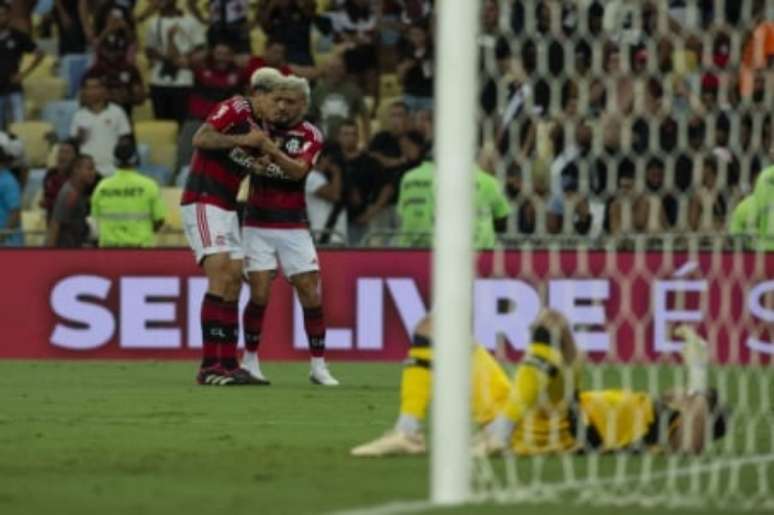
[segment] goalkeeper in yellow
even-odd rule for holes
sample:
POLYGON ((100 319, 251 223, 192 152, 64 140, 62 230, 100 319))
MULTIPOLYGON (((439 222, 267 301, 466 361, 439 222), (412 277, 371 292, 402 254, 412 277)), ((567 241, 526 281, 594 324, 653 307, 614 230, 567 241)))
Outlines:
MULTIPOLYGON (((706 391, 706 378, 696 377, 706 373, 689 368, 689 382, 696 391, 688 393, 666 393, 657 399, 644 392, 617 390, 582 391, 580 383, 583 358, 576 346, 567 320, 557 311, 543 310, 533 325, 532 338, 512 381, 489 353, 480 345, 473 345, 472 386, 472 417, 483 429, 475 440, 475 453, 511 452, 524 455, 543 453, 601 451, 650 448, 671 451, 701 452, 708 434, 716 439, 725 433, 726 415, 719 416, 716 393, 706 391)), ((418 325, 402 377, 400 414, 394 430, 375 440, 351 449, 351 454, 360 457, 374 457, 405 454, 423 454, 426 449, 422 428, 430 404, 432 351, 430 338, 432 320, 428 317, 418 325)), ((703 343, 691 329, 682 329, 691 349, 703 343)))

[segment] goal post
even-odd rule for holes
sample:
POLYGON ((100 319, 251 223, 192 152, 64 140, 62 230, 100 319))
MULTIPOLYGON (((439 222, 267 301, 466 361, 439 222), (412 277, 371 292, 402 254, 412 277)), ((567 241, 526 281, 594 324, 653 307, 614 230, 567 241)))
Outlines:
POLYGON ((479 2, 468 0, 445 0, 437 3, 438 19, 435 88, 435 116, 436 138, 434 153, 437 166, 435 229, 432 294, 434 319, 434 389, 432 417, 431 464, 431 502, 438 504, 459 504, 469 500, 471 494, 470 417, 470 345, 472 334, 473 247, 472 230, 476 119, 475 98, 477 79, 477 38, 479 2))

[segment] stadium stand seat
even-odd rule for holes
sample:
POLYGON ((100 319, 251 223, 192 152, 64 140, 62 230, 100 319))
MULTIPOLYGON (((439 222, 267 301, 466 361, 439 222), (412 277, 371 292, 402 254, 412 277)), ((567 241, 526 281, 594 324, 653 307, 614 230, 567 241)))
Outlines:
POLYGON ((135 107, 132 111, 132 118, 134 122, 147 121, 153 120, 154 116, 152 103, 149 97, 140 105, 135 107))
MULTIPOLYGON (((49 77, 54 76, 54 71, 57 65, 56 57, 45 53, 41 62, 31 73, 25 80, 25 87, 28 82, 43 77, 49 77)), ((19 68, 26 71, 34 58, 34 54, 24 54, 19 68)))
POLYGON ((190 165, 185 165, 180 168, 177 175, 175 179, 175 185, 180 188, 184 187, 185 183, 187 180, 190 169, 190 165))
POLYGON ((42 108, 41 119, 52 124, 55 130, 58 141, 62 141, 68 138, 72 119, 79 106, 78 102, 74 100, 58 100, 49 102, 42 108))
POLYGON ((151 148, 157 144, 169 144, 176 145, 178 134, 178 123, 171 121, 162 121, 150 120, 135 123, 135 135, 138 142, 148 144, 151 148))
POLYGON ((66 81, 67 87, 66 94, 67 98, 75 98, 80 88, 81 81, 83 76, 90 66, 92 59, 91 55, 87 54, 69 54, 61 57, 59 64, 59 76, 66 81))
POLYGON ((38 76, 40 77, 29 78, 24 81, 24 90, 25 110, 29 118, 38 118, 41 114, 42 110, 47 103, 65 98, 67 91, 67 84, 62 78, 54 76, 38 76))
POLYGON ((25 246, 41 246, 45 243, 46 220, 44 211, 39 209, 31 209, 29 210, 22 210, 21 215, 21 226, 25 239, 25 246))
POLYGON ((165 186, 171 182, 172 176, 170 169, 164 166, 152 164, 141 164, 139 167, 139 171, 145 175, 152 178, 161 186, 165 186))
POLYGON ((34 168, 29 170, 22 197, 22 209, 40 209, 37 204, 40 196, 42 193, 43 181, 47 171, 45 168, 34 168))
POLYGON ((168 228, 179 231, 182 231, 182 219, 180 209, 180 202, 182 195, 182 188, 178 187, 163 187, 161 190, 161 194, 166 207, 166 213, 165 224, 168 228))
POLYGON ((166 215, 164 227, 157 237, 157 245, 164 247, 177 247, 186 245, 185 237, 183 233, 182 219, 180 209, 180 200, 182 193, 182 189, 178 187, 166 187, 161 189, 161 195, 166 207, 166 215))
POLYGON ((10 132, 16 135, 24 142, 25 156, 28 166, 33 167, 42 167, 46 165, 48 155, 50 147, 50 138, 54 132, 54 128, 52 124, 44 121, 26 121, 22 122, 14 122, 9 127, 10 132))

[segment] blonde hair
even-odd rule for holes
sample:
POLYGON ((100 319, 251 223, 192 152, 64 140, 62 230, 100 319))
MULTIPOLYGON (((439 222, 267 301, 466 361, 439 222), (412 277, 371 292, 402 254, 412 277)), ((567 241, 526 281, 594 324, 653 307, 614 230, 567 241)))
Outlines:
POLYGON ((309 105, 311 98, 311 93, 308 81, 304 78, 294 75, 289 75, 291 76, 282 77, 279 89, 294 91, 302 95, 307 105, 309 105))
POLYGON ((267 93, 272 91, 278 87, 283 81, 283 76, 278 70, 268 67, 257 69, 251 76, 250 81, 251 89, 256 92, 267 93))

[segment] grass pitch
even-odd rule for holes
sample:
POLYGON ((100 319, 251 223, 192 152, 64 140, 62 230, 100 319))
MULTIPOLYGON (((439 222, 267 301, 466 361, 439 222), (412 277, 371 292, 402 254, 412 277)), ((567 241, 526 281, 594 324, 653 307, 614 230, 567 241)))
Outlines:
MULTIPOLYGON (((361 460, 348 457, 348 448, 379 435, 393 423, 397 410, 400 364, 332 364, 332 370, 345 386, 333 390, 309 385, 306 364, 267 363, 263 369, 275 384, 264 388, 219 388, 194 386, 194 362, 38 362, 0 361, 0 514, 107 514, 316 514, 389 503, 399 500, 419 500, 427 497, 428 460, 424 458, 361 460)), ((664 512, 624 508, 579 507, 550 504, 519 506, 468 506, 452 510, 436 510, 432 513, 520 513, 602 515, 664 512)), ((762 425, 761 439, 772 432, 762 425)), ((774 470, 770 470, 768 480, 774 480, 774 470)), ((730 513, 722 511, 692 513, 730 513)))

